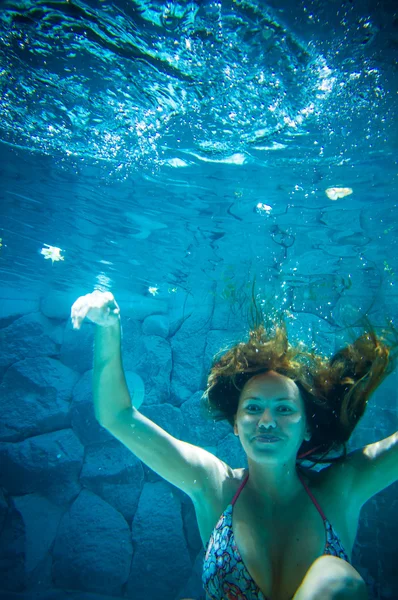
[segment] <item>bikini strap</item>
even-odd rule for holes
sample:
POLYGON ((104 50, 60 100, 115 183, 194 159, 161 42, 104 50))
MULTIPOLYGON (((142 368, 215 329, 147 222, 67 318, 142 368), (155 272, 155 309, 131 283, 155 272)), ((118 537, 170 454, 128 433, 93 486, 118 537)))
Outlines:
MULTIPOLYGON (((313 494, 298 471, 297 471, 299 478, 318 511, 323 519, 323 520, 327 520, 325 515, 322 510, 319 504, 315 498, 313 494)), ((249 472, 242 482, 234 496, 232 500, 231 504, 234 505, 247 482, 249 477, 249 472)))
POLYGON ((306 491, 310 497, 318 511, 322 517, 324 521, 327 520, 325 515, 322 510, 319 504, 312 493, 309 488, 300 474, 301 473, 297 470, 298 475, 306 491))
POLYGON ((249 472, 239 487, 237 491, 232 500, 231 504, 234 505, 239 496, 241 491, 245 485, 249 477, 249 472))

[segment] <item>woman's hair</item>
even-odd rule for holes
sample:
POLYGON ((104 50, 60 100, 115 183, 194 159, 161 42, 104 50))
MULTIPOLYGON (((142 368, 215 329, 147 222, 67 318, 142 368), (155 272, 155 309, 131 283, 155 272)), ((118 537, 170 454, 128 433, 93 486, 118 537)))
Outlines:
POLYGON ((363 414, 371 395, 386 377, 395 368, 398 335, 391 323, 385 334, 394 333, 394 341, 389 346, 383 336, 378 337, 368 319, 364 319, 368 330, 329 358, 310 350, 301 342, 296 345, 289 344, 285 321, 281 314, 266 327, 265 322, 259 323, 259 310, 256 305, 256 323, 250 331, 248 340, 236 344, 214 361, 208 379, 207 388, 202 398, 207 413, 216 421, 226 420, 233 426, 241 391, 248 380, 255 375, 272 370, 293 380, 299 388, 304 402, 307 421, 312 434, 311 440, 302 444, 297 457, 299 461, 306 456, 313 464, 334 462, 344 457, 347 451, 346 444, 363 414), (326 456, 342 450, 343 454, 334 458, 326 456))

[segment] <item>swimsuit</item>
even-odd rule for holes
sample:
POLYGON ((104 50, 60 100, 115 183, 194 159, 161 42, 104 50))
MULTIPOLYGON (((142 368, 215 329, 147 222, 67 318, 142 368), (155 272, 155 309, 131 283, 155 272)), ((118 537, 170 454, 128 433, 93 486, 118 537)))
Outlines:
MULTIPOLYGON (((235 495, 232 501, 223 512, 212 533, 207 545, 203 568, 202 580, 206 595, 206 600, 268 600, 261 591, 250 575, 241 557, 236 544, 232 528, 232 513, 234 505, 249 476, 247 475, 235 495)), ((300 479, 304 487, 323 519, 326 536, 326 541, 323 554, 336 556, 348 562, 350 562, 338 536, 303 479, 298 472, 300 479)))

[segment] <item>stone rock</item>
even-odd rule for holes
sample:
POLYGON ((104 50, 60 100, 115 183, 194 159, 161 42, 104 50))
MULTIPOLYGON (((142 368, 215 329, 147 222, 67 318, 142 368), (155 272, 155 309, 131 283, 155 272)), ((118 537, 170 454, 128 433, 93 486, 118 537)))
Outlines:
POLYGON ((248 324, 245 319, 244 315, 238 312, 238 308, 234 302, 233 298, 219 301, 216 302, 212 316, 211 325, 210 324, 211 330, 219 331, 224 333, 224 335, 242 337, 247 334, 248 324))
POLYGON ((80 373, 84 373, 92 368, 93 364, 93 355, 94 339, 95 325, 88 322, 84 323, 79 331, 73 330, 69 320, 64 328, 63 337, 63 342, 60 351, 60 360, 70 368, 80 373))
POLYGON ((50 337, 55 344, 56 344, 59 349, 62 345, 64 340, 64 335, 65 327, 63 323, 61 322, 53 322, 53 326, 51 330, 51 331, 48 332, 50 337))
POLYGON ((132 528, 132 535, 135 551, 130 574, 126 590, 126 595, 137 600, 162 600, 173 597, 182 584, 191 575, 191 563, 184 535, 180 504, 173 494, 170 485, 164 482, 146 484, 142 492, 132 528))
POLYGON ((137 373, 129 371, 125 371, 126 382, 128 389, 132 406, 133 406, 139 410, 145 399, 146 392, 145 388, 145 384, 143 380, 137 373))
POLYGON ((13 498, 13 505, 17 511, 21 516, 24 528, 24 561, 25 583, 28 588, 46 587, 50 587, 52 583, 51 578, 51 549, 63 512, 63 508, 54 505, 42 496, 35 494, 28 494, 23 496, 13 498))
POLYGON ((155 404, 147 406, 144 403, 139 411, 169 433, 176 438, 181 439, 181 436, 185 436, 184 423, 183 415, 179 409, 167 403, 155 404))
POLYGON ((178 288, 177 293, 170 294, 168 300, 168 309, 167 314, 170 324, 170 330, 169 335, 174 337, 186 320, 190 318, 192 314, 197 313, 199 306, 207 314, 211 314, 213 310, 214 297, 207 293, 207 289, 204 295, 197 287, 195 290, 195 294, 185 293, 182 288, 178 288))
POLYGON ((192 444, 201 446, 205 445, 210 446, 215 445, 231 431, 231 426, 225 422, 217 422, 209 418, 202 399, 203 392, 199 391, 191 396, 192 397, 181 405, 181 412, 184 419, 184 431, 183 440, 192 444))
POLYGON ((47 318, 39 313, 33 313, 24 316, 16 320, 6 327, 0 330, 0 367, 7 367, 18 361, 35 356, 35 357, 54 356, 58 353, 58 347, 51 338, 52 324, 47 318))
POLYGON ((204 372, 203 359, 206 341, 203 331, 207 324, 204 317, 194 318, 190 316, 183 324, 171 341, 173 353, 173 377, 171 391, 171 403, 178 406, 187 400, 196 390, 201 388, 204 372))
POLYGON ((0 322, 10 322, 24 315, 39 312, 39 299, 33 294, 28 298, 26 294, 26 290, 23 290, 12 287, 6 287, 2 284, 0 308, 0 322))
POLYGON ((167 340, 158 336, 148 336, 143 338, 144 352, 139 358, 136 370, 144 381, 146 393, 145 400, 146 404, 159 404, 170 401, 170 383, 172 367, 172 360, 171 347, 167 340))
POLYGON ((141 327, 141 323, 135 319, 122 315, 121 328, 122 326, 122 340, 121 344, 122 348, 123 366, 126 371, 135 371, 140 363, 141 358, 145 351, 141 327))
POLYGON ((53 549, 53 580, 56 586, 66 588, 118 596, 122 596, 123 587, 128 577, 133 549, 129 527, 121 514, 96 495, 87 490, 83 489, 61 521, 53 549))
POLYGON ((231 312, 231 308, 225 300, 220 303, 216 302, 213 312, 210 327, 214 330, 225 331, 223 332, 229 331, 233 324, 234 320, 231 312))
POLYGON ((25 587, 25 572, 24 568, 25 556, 24 531, 23 521, 21 515, 11 506, 8 511, 4 526, 1 531, 0 536, 0 586, 1 590, 9 592, 21 592, 25 587))
POLYGON ((12 365, 4 375, 0 388, 0 411, 3 416, 0 425, 0 441, 17 441, 29 436, 67 427, 70 423, 70 402, 72 395, 72 391, 77 379, 77 374, 57 360, 48 357, 24 359, 12 365))
MULTIPOLYGON (((110 433, 100 425, 96 418, 93 401, 92 388, 92 370, 84 374, 76 385, 73 391, 73 399, 71 407, 71 414, 72 426, 82 443, 86 446, 95 443, 109 441, 113 439, 110 433)), ((162 418, 162 414, 172 416, 173 415, 175 426, 174 431, 178 434, 182 425, 182 419, 179 414, 172 411, 170 405, 164 404, 165 408, 157 407, 156 416, 162 418)), ((156 413, 148 408, 151 406, 148 396, 147 383, 145 392, 144 403, 139 409, 150 418, 156 413)), ((134 381, 133 373, 126 371, 125 373, 127 386, 134 381)), ((147 374, 147 380, 151 373, 150 370, 147 374)), ((129 390, 131 396, 133 389, 129 390)))
POLYGON ((72 306, 79 296, 71 291, 65 291, 61 292, 53 290, 40 299, 40 310, 45 316, 51 319, 66 320, 70 320, 71 308, 72 306))
POLYGON ((164 315, 149 315, 144 321, 142 327, 142 331, 144 335, 151 336, 151 335, 158 336, 163 338, 167 338, 169 334, 169 330, 170 326, 168 318, 164 315))
POLYGON ((0 463, 2 467, 0 474, 0 484, 12 495, 20 495, 34 493, 39 493, 56 504, 63 506, 79 493, 80 489, 78 479, 83 461, 84 449, 71 429, 66 429, 33 437, 18 443, 0 442, 0 463))
POLYGON ((96 443, 107 442, 113 439, 110 433, 100 425, 95 416, 92 392, 92 371, 88 371, 80 378, 73 391, 73 398, 71 406, 71 417, 72 427, 82 444, 85 446, 96 443))
POLYGON ((237 436, 235 436, 233 432, 230 433, 217 444, 217 457, 221 459, 233 469, 242 468, 247 468, 247 457, 237 436))
POLYGON ((2 530, 8 511, 8 505, 4 492, 4 490, 0 488, 0 531, 2 530))
POLYGON ((185 493, 180 490, 176 490, 181 493, 182 499, 181 499, 183 523, 184 523, 184 531, 192 562, 194 562, 196 556, 203 546, 197 522, 195 510, 192 500, 185 493))
POLYGON ((114 440, 105 444, 91 446, 87 448, 80 480, 84 487, 93 492, 121 513, 127 521, 131 522, 136 511, 144 480, 144 474, 141 461, 128 449, 119 442, 114 440))
POLYGON ((149 316, 155 313, 157 314, 162 313, 167 314, 168 305, 166 300, 160 300, 157 298, 136 294, 132 294, 131 291, 126 293, 121 292, 116 299, 120 307, 122 316, 131 318, 142 321, 149 316))
POLYGON ((177 595, 175 596, 174 600, 180 600, 184 598, 188 599, 205 600, 205 594, 202 582, 202 572, 205 553, 203 547, 197 554, 191 574, 187 582, 183 584, 177 595))
POLYGON ((287 319, 286 323, 289 342, 294 345, 302 342, 310 348, 313 343, 316 343, 315 352, 330 355, 334 352, 334 346, 336 333, 335 328, 326 321, 314 314, 304 313, 299 314, 296 320, 287 319))
POLYGON ((227 351, 230 347, 244 339, 244 335, 239 336, 237 332, 234 334, 230 331, 226 332, 222 330, 211 330, 207 333, 206 340, 206 344, 204 356, 204 365, 206 376, 206 380, 213 362, 215 358, 218 358, 227 351))

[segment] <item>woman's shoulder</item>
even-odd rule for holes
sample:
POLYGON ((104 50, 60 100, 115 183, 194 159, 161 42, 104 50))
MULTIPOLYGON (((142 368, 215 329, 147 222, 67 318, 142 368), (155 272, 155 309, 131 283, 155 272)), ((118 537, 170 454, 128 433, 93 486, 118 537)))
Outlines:
POLYGON ((311 487, 317 488, 329 494, 334 490, 341 494, 341 489, 344 484, 346 471, 343 460, 341 461, 337 461, 319 469, 301 468, 300 471, 304 476, 311 487))
MULTIPOLYGON (((217 512, 231 503, 234 496, 243 482, 249 471, 247 467, 232 468, 221 460, 222 464, 212 476, 207 478, 207 485, 198 503, 205 502, 208 508, 212 508, 217 512)), ((300 474, 310 490, 314 493, 315 497, 321 501, 334 504, 336 499, 342 499, 344 488, 344 470, 338 462, 318 470, 300 467, 300 474)))
POLYGON ((220 474, 219 480, 219 484, 218 497, 222 505, 227 505, 231 503, 234 496, 239 487, 248 473, 248 469, 244 467, 240 468, 234 468, 227 466, 220 474))
POLYGON ((319 471, 314 471, 307 469, 304 473, 305 481, 326 514, 336 521, 342 518, 351 522, 354 527, 359 517, 360 511, 360 507, 352 491, 352 486, 350 476, 350 472, 342 460, 331 464, 319 471))
POLYGON ((207 484, 200 495, 194 498, 194 505, 200 533, 203 543, 206 546, 211 534, 219 519, 231 503, 234 496, 245 476, 247 470, 243 468, 233 469, 224 462, 214 475, 207 480, 207 484))
POLYGON ((299 469, 299 473, 311 491, 322 495, 322 496, 330 498, 336 492, 338 492, 339 484, 339 480, 341 477, 341 470, 338 466, 338 463, 333 463, 319 469, 307 468, 300 466, 299 469))
POLYGON ((318 472, 311 473, 309 481, 309 487, 322 508, 326 517, 339 534, 345 549, 351 555, 357 532, 361 508, 352 490, 349 470, 343 460, 332 464, 318 472))

